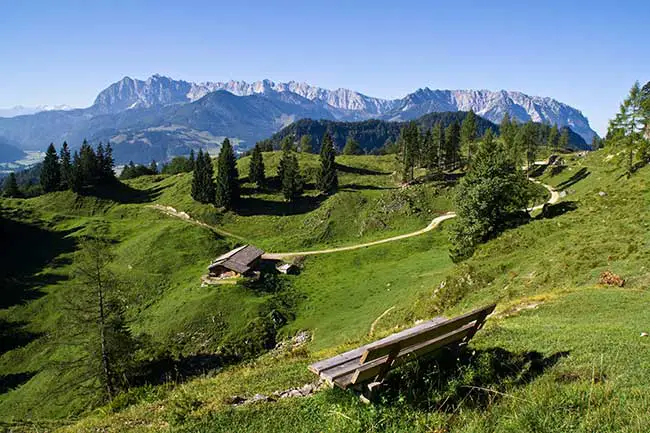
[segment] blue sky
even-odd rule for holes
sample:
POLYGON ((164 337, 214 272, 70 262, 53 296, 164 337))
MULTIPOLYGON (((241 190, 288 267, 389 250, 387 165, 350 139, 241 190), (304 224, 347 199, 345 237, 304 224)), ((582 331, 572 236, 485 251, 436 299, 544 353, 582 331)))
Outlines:
POLYGON ((192 81, 253 80, 268 78, 278 81, 298 80, 329 88, 347 87, 374 96, 388 98, 400 97, 421 87, 448 89, 515 89, 533 95, 550 96, 582 110, 598 133, 604 133, 608 121, 635 80, 650 81, 650 50, 649 1, 484 1, 306 1, 284 2, 262 1, 78 1, 0 0, 0 108, 17 105, 64 104, 81 107, 90 105, 99 91, 125 75, 143 79, 155 73, 192 81))

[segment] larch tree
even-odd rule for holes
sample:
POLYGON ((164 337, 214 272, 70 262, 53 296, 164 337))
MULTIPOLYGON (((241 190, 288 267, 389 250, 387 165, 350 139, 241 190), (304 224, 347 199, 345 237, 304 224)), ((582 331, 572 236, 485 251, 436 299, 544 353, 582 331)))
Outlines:
POLYGON ((328 132, 326 132, 323 138, 320 154, 320 166, 317 177, 317 187, 323 194, 333 194, 338 188, 338 177, 336 169, 335 155, 335 151, 332 138, 328 132))
POLYGON ((303 135, 300 140, 300 151, 304 153, 313 153, 312 136, 307 134, 308 135, 303 135))
POLYGON ((53 192, 59 189, 61 185, 61 169, 59 161, 59 158, 53 143, 48 146, 43 163, 40 178, 40 183, 45 193, 53 192))
POLYGON ((412 121, 401 128, 399 140, 400 146, 400 160, 402 171, 402 182, 410 182, 414 177, 414 170, 420 147, 420 141, 421 137, 416 122, 412 121))
POLYGON ((459 166, 460 160, 460 127, 458 123, 454 121, 446 128, 444 133, 445 139, 445 159, 451 170, 455 169, 459 166))
POLYGON ((558 147, 563 150, 569 148, 569 131, 568 127, 563 127, 558 140, 558 147))
POLYGON ((216 193, 215 197, 217 206, 221 206, 227 209, 232 209, 239 199, 240 195, 239 176, 236 159, 233 148, 228 138, 225 138, 222 144, 217 163, 216 193))
POLYGON ((431 152, 435 152, 436 156, 436 160, 438 164, 438 170, 442 171, 447 168, 448 165, 446 160, 445 145, 445 141, 444 130, 440 122, 436 122, 431 131, 431 145, 432 147, 431 152))
POLYGON ((550 129, 547 140, 547 146, 552 152, 557 153, 558 146, 559 140, 559 134, 560 136, 559 130, 557 124, 554 124, 550 129))
POLYGON ((363 151, 359 144, 357 140, 356 140, 351 136, 347 138, 346 143, 343 149, 343 154, 346 155, 359 155, 363 153, 363 151))

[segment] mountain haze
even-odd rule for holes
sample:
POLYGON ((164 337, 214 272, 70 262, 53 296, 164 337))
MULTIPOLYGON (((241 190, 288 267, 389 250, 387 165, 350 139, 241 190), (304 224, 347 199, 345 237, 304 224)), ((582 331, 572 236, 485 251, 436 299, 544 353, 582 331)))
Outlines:
POLYGON ((519 92, 476 90, 442 90, 420 89, 400 99, 390 100, 372 97, 347 89, 329 90, 293 81, 282 83, 265 80, 250 83, 239 81, 194 83, 153 74, 146 81, 127 77, 109 86, 98 94, 92 106, 82 109, 42 111, 35 114, 0 119, 0 138, 27 150, 42 150, 51 142, 59 144, 66 139, 74 149, 86 138, 91 142, 108 141, 114 144, 117 162, 135 161, 146 162, 152 159, 163 161, 198 148, 217 149, 224 137, 230 137, 241 150, 248 149, 257 141, 268 137, 291 123, 303 118, 339 121, 361 121, 371 119, 394 121, 412 120, 433 112, 473 110, 480 116, 498 124, 506 112, 521 122, 532 121, 569 127, 589 143, 595 134, 580 111, 551 98, 532 97, 519 92))

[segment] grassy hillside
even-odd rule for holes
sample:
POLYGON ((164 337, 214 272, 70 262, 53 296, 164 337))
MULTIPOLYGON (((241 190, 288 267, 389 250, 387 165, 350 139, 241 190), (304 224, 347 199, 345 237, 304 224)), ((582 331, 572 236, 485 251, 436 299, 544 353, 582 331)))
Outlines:
POLYGON ((268 354, 254 362, 229 368, 215 377, 198 379, 176 388, 143 398, 140 403, 113 414, 99 413, 65 429, 73 432, 96 428, 111 431, 165 430, 203 432, 311 431, 354 432, 365 431, 560 432, 643 432, 650 421, 650 340, 640 334, 649 331, 647 308, 650 296, 648 209, 650 167, 643 168, 628 180, 608 162, 607 151, 598 151, 585 158, 573 157, 567 169, 544 173, 544 180, 567 192, 562 201, 528 224, 510 230, 479 248, 474 257, 455 268, 444 257, 444 233, 431 232, 423 237, 330 256, 307 258, 305 272, 294 282, 307 296, 289 329, 308 328, 314 330, 314 340, 306 348, 285 354, 268 354), (450 316, 489 302, 498 302, 497 312, 458 360, 413 363, 394 374, 377 405, 363 406, 353 394, 330 389, 309 397, 232 407, 226 403, 231 395, 250 396, 298 386, 315 379, 305 365, 393 331, 395 326, 409 326, 416 320, 442 314, 450 316), (627 280, 624 287, 598 285, 599 274, 609 269, 627 280), (376 324, 374 336, 368 335, 372 324, 383 311, 396 306, 376 324))
MULTIPOLYGON (((238 284, 201 287, 200 278, 211 259, 239 243, 250 242, 270 250, 312 249, 333 245, 347 245, 420 229, 436 214, 450 210, 450 187, 443 184, 423 184, 401 189, 395 179, 394 157, 339 157, 341 192, 322 200, 310 186, 319 160, 313 155, 300 155, 308 186, 304 199, 292 206, 285 203, 276 191, 258 193, 246 183, 241 206, 235 212, 221 213, 212 206, 195 203, 189 196, 191 175, 149 176, 132 180, 122 187, 97 190, 93 196, 82 196, 66 191, 24 200, 0 200, 3 258, 7 265, 0 274, 2 284, 0 374, 0 419, 8 421, 53 419, 78 414, 84 407, 84 400, 74 389, 74 373, 61 374, 56 362, 70 359, 63 322, 67 301, 77 288, 70 276, 79 237, 97 232, 113 241, 115 258, 112 269, 123 283, 122 297, 127 305, 127 321, 136 336, 146 336, 161 353, 183 361, 178 367, 187 376, 220 365, 219 350, 233 345, 254 354, 269 331, 264 327, 271 312, 278 312, 290 322, 278 331, 286 336, 300 329, 313 329, 324 347, 364 336, 373 319, 389 306, 405 306, 419 295, 426 279, 449 267, 444 234, 435 233, 401 243, 387 254, 378 250, 364 250, 343 255, 309 259, 301 276, 289 278, 285 292, 272 294, 255 291, 238 284), (152 206, 171 206, 215 227, 214 231, 164 214, 152 206), (343 305, 357 304, 356 311, 342 311, 337 318, 326 314, 332 302, 343 305), (377 262, 403 275, 399 278, 375 272, 377 262)), ((276 174, 279 154, 264 154, 269 178, 276 174)), ((245 181, 247 159, 240 161, 240 173, 245 181)))

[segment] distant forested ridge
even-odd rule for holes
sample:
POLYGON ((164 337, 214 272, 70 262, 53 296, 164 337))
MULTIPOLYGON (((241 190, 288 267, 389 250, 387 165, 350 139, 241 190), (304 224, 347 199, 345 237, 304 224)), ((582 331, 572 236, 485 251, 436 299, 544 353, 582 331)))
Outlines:
MULTIPOLYGON (((407 122, 395 122, 380 120, 369 120, 357 122, 344 122, 324 120, 301 119, 289 125, 273 135, 270 139, 264 140, 263 144, 270 145, 276 149, 280 148, 282 140, 286 137, 292 137, 297 141, 303 136, 310 136, 313 144, 313 151, 318 153, 325 132, 329 132, 334 142, 335 148, 342 150, 349 137, 354 138, 366 153, 378 152, 387 142, 397 142, 400 132, 407 122)), ((458 112, 438 112, 426 114, 415 120, 419 129, 423 131, 431 129, 439 121, 444 128, 455 122, 461 124, 469 112, 456 111, 458 112)), ((476 120, 476 131, 479 136, 483 135, 487 129, 492 129, 495 133, 499 133, 499 126, 477 115, 476 120)), ((569 129, 569 145, 575 149, 585 149, 590 148, 582 137, 569 129)), ((536 124, 540 130, 544 126, 550 128, 548 125, 536 124)))

